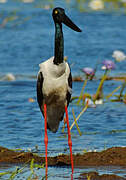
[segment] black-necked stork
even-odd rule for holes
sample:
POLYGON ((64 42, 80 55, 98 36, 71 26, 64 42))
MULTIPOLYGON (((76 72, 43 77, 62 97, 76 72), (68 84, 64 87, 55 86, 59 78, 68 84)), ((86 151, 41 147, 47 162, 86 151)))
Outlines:
MULTIPOLYGON (((52 14, 55 26, 55 44, 54 57, 52 57, 39 65, 40 69, 38 74, 37 85, 37 100, 41 111, 45 119, 45 140, 44 138, 46 149, 46 157, 47 155, 47 142, 48 144, 47 128, 53 132, 55 133, 58 129, 60 121, 63 119, 65 111, 66 113, 66 119, 68 119, 67 107, 69 104, 71 96, 72 86, 72 78, 70 68, 67 62, 64 61, 64 42, 62 28, 62 23, 63 23, 75 31, 80 32, 81 32, 80 28, 77 27, 66 15, 64 9, 58 7, 54 9, 53 10, 52 14)), ((69 121, 67 121, 68 135, 68 143, 70 147, 71 156, 72 170, 73 171, 72 149, 72 145, 69 126, 69 121)), ((47 156, 46 158, 46 167, 47 165, 47 156)))

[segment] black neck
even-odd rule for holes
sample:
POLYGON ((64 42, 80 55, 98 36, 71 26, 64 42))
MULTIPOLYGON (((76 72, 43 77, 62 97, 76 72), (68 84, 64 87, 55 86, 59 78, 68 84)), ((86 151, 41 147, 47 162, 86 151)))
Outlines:
POLYGON ((64 59, 64 42, 62 28, 62 24, 56 23, 55 24, 55 45, 54 60, 54 64, 58 64, 57 65, 61 63, 63 63, 64 59))

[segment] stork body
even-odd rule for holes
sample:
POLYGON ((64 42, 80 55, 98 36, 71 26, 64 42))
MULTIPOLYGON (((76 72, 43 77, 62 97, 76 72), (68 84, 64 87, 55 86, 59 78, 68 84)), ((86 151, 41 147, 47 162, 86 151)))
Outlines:
POLYGON ((48 143, 47 128, 53 132, 55 133, 58 129, 60 121, 62 120, 65 112, 66 112, 66 116, 68 132, 68 142, 70 150, 71 158, 71 162, 72 172, 73 174, 73 169, 72 148, 72 144, 70 132, 68 116, 67 107, 69 103, 71 97, 72 87, 72 78, 70 68, 67 62, 64 61, 64 42, 62 28, 62 23, 63 23, 75 31, 80 32, 82 31, 65 15, 65 13, 64 9, 58 7, 58 8, 53 9, 53 13, 52 14, 55 26, 55 40, 54 57, 52 57, 46 61, 40 64, 40 69, 38 74, 37 87, 37 98, 40 109, 44 117, 45 121, 45 147, 46 155, 45 159, 46 163, 46 178, 47 176, 47 145, 48 143))
POLYGON ((52 132, 56 132, 58 129, 60 121, 63 119, 64 114, 65 110, 65 106, 66 104, 68 105, 70 100, 72 89, 72 78, 70 70, 68 63, 64 62, 59 64, 60 65, 55 65, 53 61, 55 57, 51 57, 51 58, 44 62, 39 65, 40 66, 40 70, 38 76, 37 88, 38 94, 38 102, 41 110, 44 115, 44 102, 47 106, 47 128, 51 130, 52 132))

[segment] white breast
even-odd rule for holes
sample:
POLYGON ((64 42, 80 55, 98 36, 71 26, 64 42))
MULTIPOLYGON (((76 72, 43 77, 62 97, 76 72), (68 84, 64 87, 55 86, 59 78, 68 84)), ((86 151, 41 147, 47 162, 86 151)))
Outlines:
POLYGON ((42 72, 44 78, 43 85, 43 90, 42 88, 43 94, 45 94, 47 96, 50 94, 54 93, 59 96, 59 97, 64 98, 66 97, 66 93, 69 89, 68 84, 68 79, 70 71, 68 64, 65 62, 64 62, 59 65, 55 65, 53 62, 54 57, 51 57, 51 58, 44 62, 39 65, 40 67, 40 71, 38 72, 42 72))

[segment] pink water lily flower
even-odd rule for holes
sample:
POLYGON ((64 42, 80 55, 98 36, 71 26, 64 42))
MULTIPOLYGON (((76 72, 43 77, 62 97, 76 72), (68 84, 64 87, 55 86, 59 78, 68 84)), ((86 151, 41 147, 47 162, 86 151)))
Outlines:
POLYGON ((113 61, 109 60, 105 60, 104 62, 103 60, 104 68, 105 69, 110 70, 111 69, 115 69, 115 63, 113 61))
POLYGON ((95 74, 94 69, 93 69, 89 67, 85 67, 87 68, 83 68, 82 71, 88 76, 93 76, 95 74))

